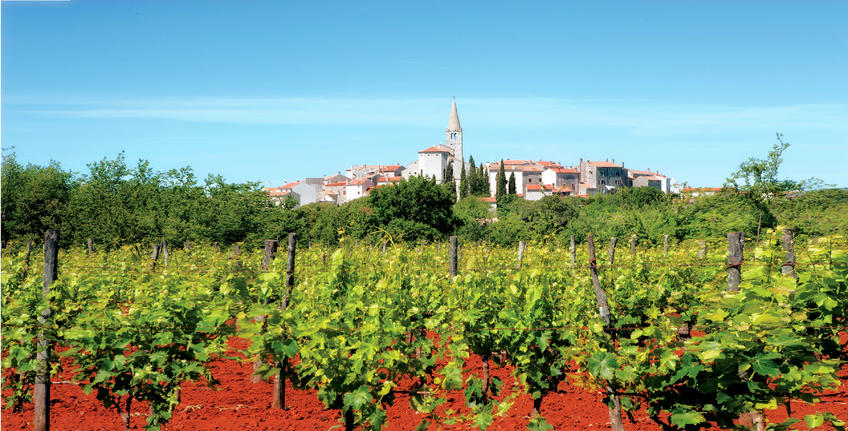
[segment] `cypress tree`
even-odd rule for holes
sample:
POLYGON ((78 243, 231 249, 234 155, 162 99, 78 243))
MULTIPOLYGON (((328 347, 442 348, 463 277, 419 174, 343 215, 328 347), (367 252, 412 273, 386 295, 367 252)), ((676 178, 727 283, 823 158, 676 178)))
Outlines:
POLYGON ((511 172, 508 183, 508 193, 512 195, 516 195, 516 180, 514 174, 514 172, 511 172))
POLYGON ((454 179, 453 174, 453 160, 449 161, 444 169, 443 174, 443 181, 441 181, 445 184, 450 183, 452 184, 454 179))
POLYGON ((506 185, 507 180, 506 179, 503 161, 501 160, 499 169, 497 174, 496 181, 496 199, 499 201, 507 194, 506 185))
MULTIPOLYGON (((460 199, 464 198, 469 195, 469 189, 470 191, 469 183, 469 179, 466 174, 466 170, 464 164, 461 169, 460 176, 460 199)), ((473 158, 471 158, 471 165, 472 173, 474 168, 473 165, 473 158)))
POLYGON ((489 196, 491 191, 490 187, 489 176, 488 170, 481 165, 480 167, 479 176, 481 178, 480 189, 480 193, 486 196, 489 196))
POLYGON ((449 161, 443 173, 443 179, 442 186, 452 197, 455 202, 456 200, 456 183, 454 182, 453 169, 453 161, 449 161))

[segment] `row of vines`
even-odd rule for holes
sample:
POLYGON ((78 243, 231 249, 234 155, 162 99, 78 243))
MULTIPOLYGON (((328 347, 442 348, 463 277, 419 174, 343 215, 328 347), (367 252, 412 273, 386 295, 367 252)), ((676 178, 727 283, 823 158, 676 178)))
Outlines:
MULTIPOLYGON (((608 263, 605 249, 591 260, 586 245, 577 245, 573 264, 569 247, 529 243, 518 260, 515 249, 463 243, 458 251, 457 275, 450 275, 448 244, 404 245, 371 248, 343 242, 337 249, 314 247, 297 250, 294 273, 282 252, 263 269, 262 251, 226 252, 199 245, 168 252, 167 261, 154 264, 134 248, 90 253, 83 249, 60 250, 58 277, 44 298, 38 256, 28 257, 23 250, 4 250, 2 261, 2 346, 5 407, 13 412, 30 401, 43 355, 52 374, 71 368, 77 382, 128 424, 132 402, 149 402, 148 426, 154 429, 167 422, 180 400, 180 385, 188 380, 216 384, 208 363, 227 354, 230 336, 251 341, 241 360, 253 361, 257 378, 291 381, 295 387, 313 389, 328 409, 337 409, 345 429, 387 427, 386 407, 401 393, 408 394, 413 409, 424 414, 421 426, 464 422, 484 430, 496 416, 508 414, 517 394, 529 393, 535 406, 528 429, 551 429, 538 406, 565 381, 605 392, 614 428, 618 417, 642 408, 663 429, 732 428, 744 414, 753 416, 757 426, 783 429, 801 421, 812 427, 828 422, 839 430, 845 423, 827 411, 774 424, 763 423, 762 410, 783 408, 791 413, 793 403, 815 403, 822 392, 840 385, 837 373, 846 361, 845 334, 848 315, 848 241, 838 235, 797 245, 793 262, 787 262, 778 233, 767 233, 758 246, 747 240, 744 261, 729 266, 742 271, 738 293, 727 291, 727 242, 710 243, 701 257, 698 242, 676 244, 668 248, 636 248, 608 263), (450 391, 463 391, 467 410, 460 412, 440 408, 450 391), (515 377, 512 389, 485 370, 509 366, 515 377), (483 361, 483 376, 466 372, 472 355, 483 361), (608 303, 600 311, 593 270, 608 303), (792 275, 780 274, 791 263, 792 275)), ((277 388, 278 406, 285 408, 285 384, 277 388)))

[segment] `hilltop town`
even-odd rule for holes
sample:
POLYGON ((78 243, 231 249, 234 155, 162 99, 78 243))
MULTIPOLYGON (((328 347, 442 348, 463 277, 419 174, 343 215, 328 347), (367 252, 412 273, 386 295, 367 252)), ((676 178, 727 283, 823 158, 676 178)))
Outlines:
MULTIPOLYGON (((381 165, 355 165, 342 172, 323 177, 306 178, 280 186, 265 188, 272 200, 279 202, 292 197, 301 205, 319 202, 342 204, 368 195, 371 190, 386 186, 390 186, 413 176, 432 177, 438 184, 454 182, 459 198, 460 180, 465 173, 475 168, 472 161, 466 161, 463 155, 463 130, 460 124, 456 101, 451 107, 444 143, 418 151, 418 158, 405 166, 397 164, 381 165)), ((507 180, 514 181, 516 194, 528 200, 537 200, 550 195, 584 197, 601 193, 613 193, 621 187, 653 187, 667 193, 680 191, 673 178, 663 175, 658 171, 631 169, 625 167, 623 162, 616 163, 615 158, 596 161, 580 159, 573 166, 554 161, 513 160, 507 159, 481 164, 488 182, 490 197, 485 200, 494 203, 499 171, 502 167, 507 180)))

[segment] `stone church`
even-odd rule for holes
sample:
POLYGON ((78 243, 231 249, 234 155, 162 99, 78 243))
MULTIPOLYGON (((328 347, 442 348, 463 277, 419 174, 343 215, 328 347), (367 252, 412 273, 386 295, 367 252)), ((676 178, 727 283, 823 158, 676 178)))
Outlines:
POLYGON ((418 151, 418 159, 409 164, 403 174, 405 178, 417 175, 435 178, 438 184, 444 182, 445 170, 449 163, 453 162, 453 178, 458 189, 462 166, 464 162, 463 149, 463 132, 460 123, 456 104, 453 100, 444 143, 418 151))

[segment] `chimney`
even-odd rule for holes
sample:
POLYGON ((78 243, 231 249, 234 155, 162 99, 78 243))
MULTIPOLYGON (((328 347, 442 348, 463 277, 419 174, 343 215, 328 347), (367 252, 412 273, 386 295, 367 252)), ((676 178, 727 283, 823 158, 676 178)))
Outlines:
POLYGON ((613 157, 612 159, 612 163, 615 163, 615 159, 613 157))

